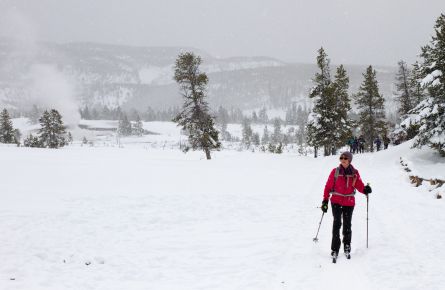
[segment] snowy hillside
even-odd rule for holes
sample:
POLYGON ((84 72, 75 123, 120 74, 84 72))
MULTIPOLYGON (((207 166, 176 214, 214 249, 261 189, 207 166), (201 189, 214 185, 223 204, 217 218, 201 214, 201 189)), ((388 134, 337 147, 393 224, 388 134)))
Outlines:
POLYGON ((443 250, 445 213, 442 200, 437 200, 427 186, 413 187, 400 163, 401 156, 420 174, 428 175, 432 172, 443 179, 445 161, 428 150, 410 150, 408 143, 379 153, 355 155, 353 163, 359 170, 364 181, 370 182, 373 188, 369 205, 369 249, 366 248, 366 200, 359 194, 353 220, 352 260, 341 257, 335 265, 329 259, 332 216, 330 212, 324 219, 317 244, 312 243, 321 214, 320 208, 323 188, 329 171, 338 164, 338 156, 316 159, 288 154, 282 155, 227 151, 215 153, 213 161, 206 161, 202 152, 183 154, 179 150, 107 147, 68 147, 58 150, 0 147, 2 185, 0 209, 0 258, 0 289, 55 289, 127 289, 191 289, 264 290, 280 289, 444 289, 443 263, 445 255, 443 250), (422 164, 418 163, 418 154, 422 155, 422 164))
MULTIPOLYGON (((209 102, 215 107, 220 105, 245 109, 259 108, 265 105, 277 108, 287 107, 292 102, 303 104, 309 102, 307 95, 312 85, 311 80, 316 70, 315 64, 289 64, 276 59, 265 57, 240 57, 223 59, 214 57, 199 49, 172 47, 138 47, 111 45, 92 43, 70 43, 66 44, 46 43, 25 43, 0 37, 0 105, 8 107, 28 107, 48 95, 54 94, 56 98, 75 100, 77 106, 86 105, 113 108, 117 107, 145 109, 149 106, 156 108, 164 108, 181 104, 177 86, 172 79, 173 74, 172 67, 178 54, 184 50, 192 50, 203 58, 202 70, 209 74, 209 102), (70 88, 63 90, 59 87, 48 89, 48 78, 54 79, 54 76, 70 84, 70 88), (43 89, 40 97, 36 91, 35 84, 43 89)), ((395 69, 390 67, 377 67, 381 91, 390 101, 388 108, 392 107, 393 84, 395 69)), ((365 66, 349 65, 347 69, 351 80, 351 92, 355 92, 362 80, 362 76, 365 66)))

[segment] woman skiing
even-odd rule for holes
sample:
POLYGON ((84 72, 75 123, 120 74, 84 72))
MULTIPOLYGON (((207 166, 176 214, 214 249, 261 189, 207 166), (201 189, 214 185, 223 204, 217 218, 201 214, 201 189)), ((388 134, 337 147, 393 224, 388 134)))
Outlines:
POLYGON ((340 159, 340 165, 332 170, 325 186, 323 200, 321 208, 324 213, 326 213, 328 209, 328 202, 330 197, 333 216, 334 217, 333 224, 331 250, 331 254, 335 264, 341 244, 340 235, 340 229, 342 225, 342 218, 343 220, 343 239, 344 251, 347 258, 350 259, 351 243, 351 235, 352 237, 351 224, 352 216, 355 204, 355 199, 354 195, 356 190, 366 195, 372 192, 371 187, 363 184, 358 171, 351 164, 353 157, 352 153, 346 151, 341 154, 340 159))

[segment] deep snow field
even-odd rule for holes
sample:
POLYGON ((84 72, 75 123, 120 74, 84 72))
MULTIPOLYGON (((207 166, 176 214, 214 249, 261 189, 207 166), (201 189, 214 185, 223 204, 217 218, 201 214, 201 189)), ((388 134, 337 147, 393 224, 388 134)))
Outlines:
POLYGON ((373 189, 369 203, 369 249, 366 248, 366 198, 357 193, 357 203, 353 217, 352 259, 348 260, 341 255, 336 265, 329 258, 332 221, 331 211, 324 217, 317 245, 313 241, 321 215, 320 205, 324 186, 330 170, 338 164, 338 156, 316 159, 291 153, 281 155, 255 152, 220 151, 214 153, 211 161, 204 160, 204 152, 183 153, 177 149, 142 146, 107 147, 71 146, 56 150, 0 146, 1 201, 0 206, 0 290, 66 289, 94 289, 109 290, 154 289, 190 290, 361 289, 445 289, 444 263, 445 219, 444 200, 434 198, 437 190, 429 192, 430 186, 413 187, 400 163, 401 156, 418 175, 445 179, 445 160, 428 149, 414 150, 406 143, 374 154, 355 155, 353 162, 365 182, 370 182, 373 189))

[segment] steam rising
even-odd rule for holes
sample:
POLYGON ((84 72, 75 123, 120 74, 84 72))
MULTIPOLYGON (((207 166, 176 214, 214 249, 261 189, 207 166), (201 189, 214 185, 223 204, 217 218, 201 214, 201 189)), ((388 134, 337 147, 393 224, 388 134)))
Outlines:
POLYGON ((61 113, 65 124, 72 126, 78 124, 80 120, 80 116, 74 95, 74 85, 65 74, 57 70, 55 66, 46 64, 33 64, 30 70, 30 81, 31 79, 30 89, 31 99, 33 103, 45 108, 55 108, 61 113))
POLYGON ((39 37, 38 32, 30 19, 26 17, 19 9, 13 7, 6 10, 2 19, 0 19, 0 36, 12 38, 16 39, 14 48, 15 54, 20 57, 14 57, 1 65, 12 70, 19 65, 23 65, 28 68, 28 72, 25 76, 21 75, 14 76, 19 84, 26 92, 28 104, 21 104, 22 107, 29 107, 33 104, 46 109, 57 109, 62 115, 65 124, 72 127, 78 124, 80 120, 80 115, 78 111, 78 106, 75 95, 75 82, 71 79, 62 71, 58 70, 55 64, 47 63, 43 64, 38 60, 42 50, 37 40, 39 37))

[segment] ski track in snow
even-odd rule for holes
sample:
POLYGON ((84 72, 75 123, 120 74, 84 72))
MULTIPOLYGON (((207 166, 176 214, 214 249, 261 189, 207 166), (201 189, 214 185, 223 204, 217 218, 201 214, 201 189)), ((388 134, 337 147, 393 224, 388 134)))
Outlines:
POLYGON ((108 289, 191 289, 266 290, 293 289, 442 289, 445 282, 443 267, 445 256, 443 249, 445 216, 442 200, 437 200, 409 184, 406 174, 398 163, 399 157, 407 152, 407 145, 374 154, 355 155, 353 163, 359 170, 364 182, 370 182, 373 189, 369 205, 369 249, 366 249, 366 198, 358 193, 352 223, 352 260, 346 260, 341 249, 337 264, 332 264, 330 257, 332 218, 331 209, 324 217, 317 245, 313 241, 321 216, 320 206, 324 185, 330 170, 337 165, 338 156, 317 159, 287 155, 253 154, 249 152, 219 152, 211 162, 205 161, 200 151, 185 155, 177 151, 100 148, 67 148, 59 150, 16 148, 0 148, 2 185, 0 211, 0 258, 0 289, 108 289))

